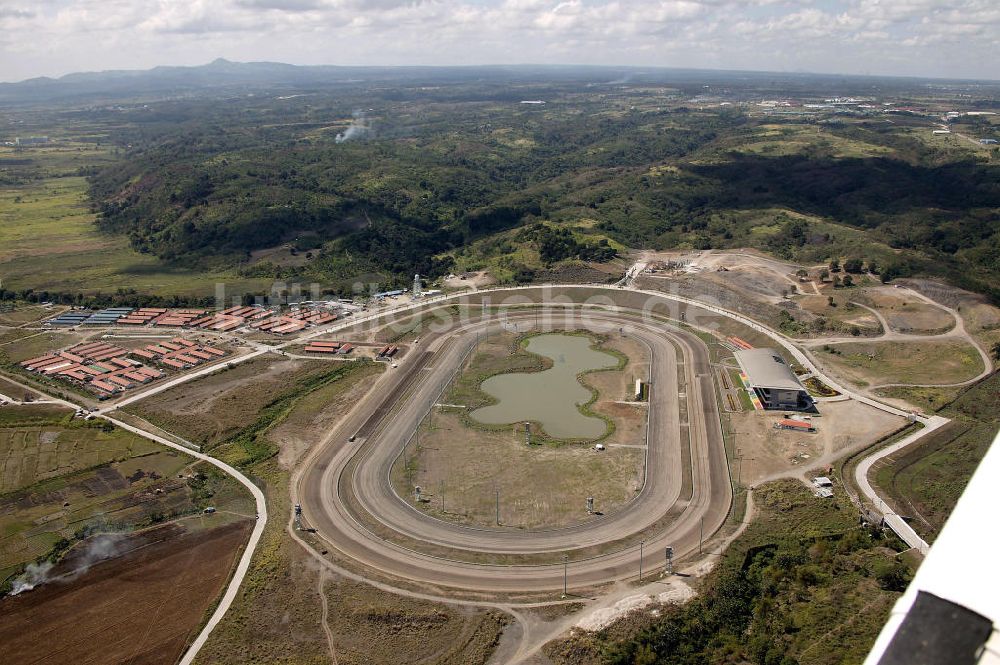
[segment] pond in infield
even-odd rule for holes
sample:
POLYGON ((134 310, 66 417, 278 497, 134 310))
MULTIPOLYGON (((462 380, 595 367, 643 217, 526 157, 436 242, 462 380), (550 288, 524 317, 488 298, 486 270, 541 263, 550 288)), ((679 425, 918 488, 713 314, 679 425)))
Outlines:
POLYGON ((532 421, 538 423, 550 437, 562 439, 594 439, 606 434, 607 425, 603 419, 585 413, 581 408, 593 398, 591 390, 582 385, 579 379, 581 373, 594 370, 613 369, 619 365, 616 356, 591 348, 593 340, 585 336, 553 333, 530 337, 525 347, 527 351, 550 358, 553 362, 552 367, 541 372, 500 374, 489 378, 482 383, 482 390, 497 399, 497 403, 477 409, 469 415, 482 424, 498 425, 532 421))

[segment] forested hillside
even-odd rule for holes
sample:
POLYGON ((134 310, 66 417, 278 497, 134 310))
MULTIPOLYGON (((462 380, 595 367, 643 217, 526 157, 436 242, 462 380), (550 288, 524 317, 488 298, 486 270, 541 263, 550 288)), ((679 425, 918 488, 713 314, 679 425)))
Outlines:
POLYGON ((755 246, 784 257, 820 261, 850 249, 881 266, 885 279, 919 272, 943 275, 964 286, 997 295, 993 283, 1000 274, 1000 158, 995 151, 947 151, 922 140, 930 125, 926 117, 865 114, 797 117, 760 116, 746 106, 690 103, 690 91, 665 86, 630 89, 581 82, 503 87, 467 81, 427 87, 401 85, 271 98, 253 97, 163 103, 132 115, 113 138, 126 152, 121 162, 92 175, 91 195, 104 231, 127 235, 135 248, 181 264, 240 264, 260 275, 316 277, 374 273, 401 280, 415 272, 436 276, 452 268, 452 254, 475 240, 544 220, 564 229, 562 241, 536 232, 530 239, 548 260, 607 260, 615 255, 606 242, 564 242, 583 220, 592 233, 636 248, 755 246), (251 260, 251 252, 287 242, 309 259, 291 269, 251 260), (518 103, 538 98, 546 104, 518 103))

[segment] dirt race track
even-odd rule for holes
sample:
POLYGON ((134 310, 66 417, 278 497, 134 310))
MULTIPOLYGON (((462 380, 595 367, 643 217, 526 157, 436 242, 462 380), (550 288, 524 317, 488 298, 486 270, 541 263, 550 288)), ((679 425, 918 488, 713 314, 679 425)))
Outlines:
MULTIPOLYGON (((568 583, 579 588, 634 576, 639 564, 638 537, 647 540, 643 560, 648 570, 662 562, 664 547, 672 546, 679 555, 697 549, 702 523, 706 534, 714 532, 727 516, 732 496, 707 346, 687 330, 621 313, 590 311, 576 314, 571 322, 553 321, 554 329, 581 327, 608 332, 624 327, 653 350, 652 386, 646 483, 641 493, 625 509, 594 522, 553 530, 477 528, 442 522, 415 509, 391 490, 388 473, 402 445, 454 375, 479 335, 496 326, 496 322, 470 321, 450 331, 422 336, 421 351, 400 364, 399 369, 384 373, 368 399, 343 420, 328 446, 319 448, 306 463, 297 489, 308 523, 344 555, 395 577, 480 593, 521 594, 561 588, 563 581, 562 554, 569 556, 568 583)), ((533 311, 511 312, 506 321, 535 326, 533 311)))
MULTIPOLYGON (((125 554, 96 563, 84 572, 40 586, 31 591, 0 601, 0 660, 7 665, 89 663, 142 665, 175 663, 228 579, 233 563, 253 523, 246 520, 215 528, 187 532, 181 527, 170 525, 131 536, 116 545, 125 554)), ((73 554, 52 573, 58 575, 74 570, 73 554)))

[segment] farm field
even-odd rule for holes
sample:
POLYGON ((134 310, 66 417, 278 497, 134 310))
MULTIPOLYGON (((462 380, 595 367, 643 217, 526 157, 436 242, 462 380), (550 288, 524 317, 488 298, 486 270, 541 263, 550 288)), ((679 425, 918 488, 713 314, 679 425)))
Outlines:
POLYGON ((80 427, 64 428, 53 426, 42 426, 37 428, 0 428, 0 494, 4 494, 51 478, 110 463, 117 460, 146 455, 163 450, 158 445, 120 429, 108 433, 97 427, 80 427))
POLYGON ((0 427, 5 427, 41 425, 46 425, 68 420, 73 413, 66 407, 58 404, 37 403, 17 406, 11 405, 0 406, 0 427))
POLYGON ((860 387, 866 387, 890 384, 913 384, 942 385, 966 381, 974 378, 983 371, 982 358, 972 346, 960 342, 927 340, 918 342, 853 342, 825 345, 814 353, 814 357, 827 366, 837 375, 860 387))
POLYGON ((93 532, 126 531, 197 512, 209 504, 242 514, 253 513, 253 502, 234 481, 203 462, 197 462, 182 453, 162 447, 132 433, 94 421, 72 420, 72 411, 53 405, 0 406, 0 588, 9 588, 26 564, 43 559, 58 561, 73 544, 93 532))
POLYGON ((176 662, 229 577, 232 566, 252 526, 252 520, 243 520, 217 527, 189 530, 177 525, 167 525, 114 540, 114 551, 121 554, 92 564, 86 551, 74 553, 50 572, 54 577, 68 575, 64 578, 0 602, 0 641, 4 646, 4 662, 13 665, 91 662, 113 665, 124 664, 169 665, 176 662))

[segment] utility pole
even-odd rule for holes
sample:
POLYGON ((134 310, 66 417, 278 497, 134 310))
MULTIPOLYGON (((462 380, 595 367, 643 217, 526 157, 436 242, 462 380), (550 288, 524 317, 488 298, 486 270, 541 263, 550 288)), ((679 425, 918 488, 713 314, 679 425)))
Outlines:
POLYGON ((566 598, 568 594, 567 590, 568 580, 568 555, 564 554, 563 556, 564 570, 564 586, 563 591, 562 598, 566 598))
POLYGON ((665 568, 664 573, 667 577, 673 575, 673 547, 666 547, 665 552, 665 568))

